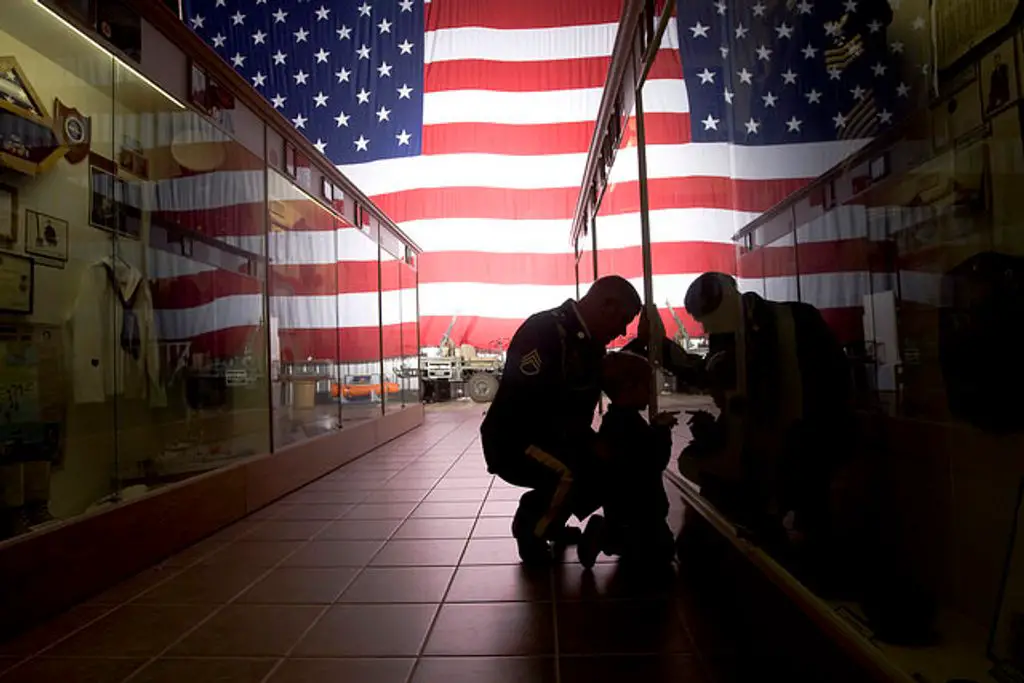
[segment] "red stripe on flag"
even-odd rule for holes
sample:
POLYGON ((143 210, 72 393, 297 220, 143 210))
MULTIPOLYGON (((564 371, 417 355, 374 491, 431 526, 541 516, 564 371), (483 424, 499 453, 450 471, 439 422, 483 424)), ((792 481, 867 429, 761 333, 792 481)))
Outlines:
MULTIPOLYGON (((589 57, 585 58, 526 62, 505 62, 485 60, 456 60, 428 63, 425 68, 425 93, 459 90, 479 90, 509 92, 533 92, 562 91, 603 87, 610 64, 610 57, 589 57)), ((663 48, 658 53, 647 80, 677 79, 683 88, 682 71, 677 51, 663 48)))
MULTIPOLYGON (((547 154, 583 154, 588 151, 593 131, 593 121, 586 122, 524 125, 473 123, 435 124, 424 127, 423 153, 427 155, 466 153, 481 153, 503 155, 539 156, 547 154)), ((645 116, 647 144, 686 144, 691 142, 690 114, 656 113, 645 116)), ((634 125, 632 117, 628 125, 634 125)))
MULTIPOLYGON (((373 196, 373 201, 398 223, 412 220, 449 218, 540 219, 569 219, 573 217, 578 191, 577 187, 534 190, 458 187, 411 190, 373 196)), ((678 208, 706 208, 756 212, 766 211, 805 185, 811 179, 737 180, 720 177, 689 177, 651 180, 648 184, 651 210, 678 208)), ((601 207, 600 215, 617 215, 639 212, 639 195, 637 182, 616 184, 616 191, 606 196, 601 207)))
POLYGON ((426 26, 428 31, 468 27, 481 27, 499 29, 523 29, 568 27, 619 22, 622 0, 520 0, 516 2, 500 2, 473 0, 433 0, 427 8, 426 26))
MULTIPOLYGON (((550 285, 571 286, 575 284, 575 257, 571 254, 541 254, 461 252, 448 251, 423 254, 419 266, 420 283, 462 282, 510 285, 550 285)), ((708 270, 733 271, 735 262, 734 248, 731 244, 691 242, 659 243, 652 245, 653 274, 699 273, 708 270)), ((627 278, 639 278, 643 276, 641 247, 629 247, 617 249, 598 250, 598 273, 616 273, 627 278)))

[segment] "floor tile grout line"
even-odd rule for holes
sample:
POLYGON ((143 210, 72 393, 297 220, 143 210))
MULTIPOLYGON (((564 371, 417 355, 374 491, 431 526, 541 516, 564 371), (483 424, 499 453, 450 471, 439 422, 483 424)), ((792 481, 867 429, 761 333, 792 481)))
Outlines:
MULTIPOLYGON (((487 495, 481 503, 460 555, 433 617, 429 625, 405 683, 412 683, 419 665, 424 655, 425 650, 452 586, 464 559, 474 531, 479 521, 487 495)), ((473 445, 478 437, 470 441, 457 458, 455 462, 459 461, 473 445)), ((493 474, 487 490, 488 495, 494 485, 494 479, 493 474)))
MULTIPOLYGON (((264 682, 269 681, 271 676, 278 670, 307 636, 322 620, 330 610, 333 607, 338 604, 345 591, 349 589, 370 567, 373 561, 377 556, 392 539, 401 527, 411 518, 415 511, 422 502, 422 498, 399 523, 362 567, 351 577, 346 585, 331 604, 326 605, 312 622, 295 641, 284 657, 278 660, 268 673, 262 680, 264 682)), ((424 455, 422 454, 406 464, 392 476, 380 483, 378 488, 371 492, 375 492, 383 489, 385 485, 400 473, 420 459, 424 455)), ((436 488, 437 484, 457 462, 458 458, 455 460, 435 482, 434 486, 429 489, 427 495, 436 488)), ((435 445, 444 439, 443 437, 433 444, 435 445)), ((424 453, 428 451, 434 446, 430 446, 424 453)))
MULTIPOLYGON (((324 526, 309 538, 304 540, 294 549, 280 558, 275 564, 266 566, 265 570, 244 586, 226 602, 213 605, 211 613, 206 616, 133 672, 123 682, 127 683, 158 659, 164 656, 173 648, 221 613, 227 606, 238 604, 237 599, 268 577, 274 571, 282 566, 287 560, 307 546, 335 522, 343 520, 351 509, 331 520, 281 520, 274 516, 262 519, 252 519, 251 515, 260 512, 258 510, 232 522, 229 526, 248 520, 256 522, 251 529, 224 543, 222 547, 210 551, 195 558, 188 564, 178 567, 168 576, 118 604, 104 605, 96 605, 102 608, 101 613, 41 648, 21 658, 15 657, 18 661, 4 671, 4 675, 21 667, 53 650, 54 648, 126 606, 133 605, 142 607, 181 606, 204 606, 191 603, 169 603, 157 604, 137 603, 138 599, 177 578, 189 570, 201 565, 205 559, 226 551, 232 545, 243 541, 259 527, 270 521, 322 521, 324 526)), ((380 483, 381 487, 418 460, 460 428, 463 423, 458 423, 427 447, 420 455, 406 463, 390 477, 380 483)), ((363 456, 343 464, 312 481, 286 494, 266 506, 279 504, 288 497, 323 479, 350 464, 372 455, 372 450, 363 456)), ((408 520, 423 501, 422 499, 414 507, 412 512, 403 519, 370 560, 351 578, 342 591, 347 590, 380 551, 393 537, 397 530, 408 520)), ((454 460, 428 491, 428 495, 436 489, 437 485, 451 470, 466 453, 473 443, 474 439, 458 453, 454 460)), ((179 552, 186 552, 192 547, 211 539, 224 530, 219 530, 179 552)), ((150 566, 125 580, 128 581, 147 570, 162 566, 162 562, 150 566)), ((278 542, 276 538, 263 541, 245 541, 248 542, 278 542)), ((338 601, 336 600, 325 608, 324 613, 338 601)), ((353 503, 352 509, 363 503, 353 503)), ((75 607, 79 607, 89 603, 81 603, 75 607)), ((493 477, 488 492, 493 485, 493 477)))
MULTIPOLYGON (((275 563, 269 566, 252 581, 247 584, 224 603, 215 606, 212 612, 176 639, 123 680, 122 683, 129 683, 142 672, 168 653, 176 646, 208 623, 230 606, 235 605, 239 598, 265 579, 274 571, 280 567, 290 558, 311 542, 311 538, 302 543, 275 563)), ((147 605, 154 608, 160 605, 147 605)))
MULTIPOLYGON (((251 582, 246 585, 226 602, 215 606, 211 613, 201 620, 194 626, 172 642, 158 654, 147 661, 121 682, 128 683, 156 661, 165 655, 173 648, 225 610, 224 609, 230 605, 236 604, 236 600, 266 578, 276 569, 280 567, 291 557, 307 546, 330 526, 334 521, 338 521, 344 517, 343 513, 337 519, 325 522, 323 527, 310 538, 301 543, 291 552, 286 554, 276 563, 268 567, 265 572, 261 573, 251 582)), ((242 540, 247 536, 254 532, 256 527, 262 525, 258 524, 252 530, 226 543, 224 547, 198 559, 186 569, 190 569, 200 564, 205 557, 209 557, 225 551, 229 546, 242 540)), ((132 603, 136 600, 165 582, 160 583, 143 591, 130 600, 126 601, 109 612, 103 616, 108 616, 114 611, 132 603)), ((31 657, 25 660, 19 666, 45 652, 66 639, 71 636, 68 636, 59 640, 53 644, 41 650, 31 657)), ((323 615, 334 603, 327 605, 319 617, 314 621, 314 625, 318 622, 323 615)), ((342 592, 348 588, 355 580, 359 573, 352 577, 342 592)), ((346 463, 331 471, 335 472, 349 463, 346 463)), ((308 484, 291 493, 301 491, 308 484)), ((271 520, 260 520, 263 523, 271 520)), ((297 646, 301 639, 295 642, 297 646)), ((182 570, 178 575, 185 572, 182 570)), ((150 605, 154 607, 158 605, 150 605)))
MULTIPOLYGON (((338 594, 332 603, 325 605, 319 614, 295 641, 284 656, 278 660, 267 674, 261 679, 261 683, 265 683, 271 680, 272 676, 277 672, 292 655, 302 642, 323 619, 333 606, 338 604, 345 592, 356 583, 359 577, 363 575, 374 559, 382 550, 412 514, 418 505, 400 522, 363 566, 358 569, 349 580, 345 586, 338 594)), ((392 479, 418 460, 422 454, 407 463, 393 475, 382 482, 372 493, 380 490, 392 479)))
MULTIPOLYGON (((234 604, 236 600, 253 587, 259 582, 266 578, 270 573, 282 565, 288 559, 305 547, 309 545, 313 540, 329 526, 333 522, 327 522, 318 532, 301 544, 290 553, 281 558, 277 563, 267 569, 267 571, 261 574, 252 582, 246 585, 242 590, 237 593, 227 602, 218 606, 205 618, 174 641, 158 654, 152 658, 122 681, 122 683, 128 683, 156 661, 168 653, 168 652, 211 620, 217 615, 224 611, 227 606, 234 604)), ((320 615, 314 621, 310 628, 316 625, 335 602, 329 605, 325 606, 320 615)), ((363 570, 369 565, 369 560, 366 565, 359 570, 349 581, 342 593, 352 584, 363 570)), ((301 638, 295 641, 293 648, 297 646, 301 641, 301 638)), ((331 472, 334 472, 346 465, 342 465, 331 472)), ((308 632, 308 630, 301 636, 304 637, 308 632)), ((300 487, 299 492, 305 487, 300 487)), ((239 538, 232 542, 238 542, 239 538)), ((344 514, 338 518, 343 518, 344 514)), ((387 540, 381 547, 385 545, 387 540)), ((365 455, 370 455, 371 452, 365 455)))

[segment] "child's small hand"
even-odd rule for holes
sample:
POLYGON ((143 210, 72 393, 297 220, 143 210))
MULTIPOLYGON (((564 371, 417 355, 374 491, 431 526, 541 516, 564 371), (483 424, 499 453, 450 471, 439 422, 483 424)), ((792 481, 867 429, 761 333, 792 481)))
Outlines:
POLYGON ((672 428, 678 425, 678 416, 679 411, 662 411, 653 417, 652 424, 656 426, 672 428))

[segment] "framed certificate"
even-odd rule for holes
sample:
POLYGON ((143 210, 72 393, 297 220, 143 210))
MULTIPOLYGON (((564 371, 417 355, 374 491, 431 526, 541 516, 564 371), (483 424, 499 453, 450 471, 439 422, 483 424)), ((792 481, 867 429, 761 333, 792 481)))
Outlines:
POLYGON ((22 256, 5 252, 0 252, 0 312, 4 312, 20 314, 33 314, 34 274, 34 263, 32 259, 22 256))

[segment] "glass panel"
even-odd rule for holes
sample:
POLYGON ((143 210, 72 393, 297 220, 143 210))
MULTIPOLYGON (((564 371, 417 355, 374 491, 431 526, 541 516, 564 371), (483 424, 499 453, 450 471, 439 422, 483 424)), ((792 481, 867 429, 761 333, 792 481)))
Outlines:
POLYGON ((113 60, 29 0, 8 0, 0 4, 0 71, 5 99, 0 104, 0 136, 4 142, 0 174, 0 238, 4 251, 0 265, 8 271, 3 280, 31 286, 3 292, 4 311, 0 313, 0 403, 3 407, 0 425, 0 540, 43 526, 52 517, 69 518, 117 497, 117 475, 115 339, 113 324, 114 299, 106 294, 105 270, 115 257, 112 234, 90 220, 90 151, 100 157, 113 158, 113 60), (63 155, 58 149, 63 127, 51 126, 52 116, 90 134, 90 143, 63 155), (91 126, 81 129, 82 117, 90 117, 91 126), (64 107, 78 111, 67 119, 64 107), (21 253, 36 259, 34 266, 21 253))
POLYGON ((797 254, 793 229, 792 209, 783 212, 757 231, 755 242, 762 245, 765 291, 764 297, 770 301, 785 302, 799 300, 797 269, 797 254))
POLYGON ((274 448, 331 432, 339 428, 339 401, 343 390, 339 381, 338 313, 337 308, 338 259, 335 238, 338 221, 335 215, 276 171, 269 171, 268 176, 270 229, 269 238, 270 272, 270 329, 273 384, 272 395, 274 410, 274 448))
POLYGON ((420 368, 419 361, 418 320, 417 271, 415 265, 416 256, 410 253, 402 264, 400 271, 401 291, 401 312, 402 358, 401 363, 402 385, 402 398, 404 406, 420 402, 420 368))
POLYGON ((401 259, 385 246, 387 231, 382 233, 380 257, 381 305, 382 316, 381 323, 384 374, 379 389, 384 402, 386 413, 402 408, 400 367, 402 362, 401 259))
POLYGON ((812 197, 797 202, 794 208, 797 226, 797 254, 801 300, 816 306, 845 350, 854 368, 857 392, 864 400, 872 400, 876 390, 892 394, 898 360, 895 318, 895 282, 886 233, 887 208, 865 205, 869 198, 862 198, 826 210, 819 200, 821 193, 812 193, 812 197))
MULTIPOLYGON (((905 207, 889 227, 895 243, 900 297, 897 315, 902 362, 901 410, 906 416, 948 420, 977 414, 963 400, 977 390, 980 368, 965 367, 959 354, 999 354, 999 346, 969 344, 954 352, 969 328, 978 340, 991 332, 982 328, 984 317, 972 320, 971 309, 992 305, 994 291, 983 292, 1005 278, 1007 287, 1021 272, 1013 260, 1021 254, 1016 235, 1019 216, 1006 216, 1011 229, 994 230, 994 213, 985 203, 985 167, 988 163, 988 146, 980 142, 941 155, 921 171, 947 173, 956 179, 946 188, 936 187, 924 207, 905 207), (978 256, 988 251, 994 258, 978 256)), ((978 406, 989 402, 979 394, 966 401, 978 406)), ((1011 131, 1015 128, 1019 153, 1019 126, 1015 113, 1011 131)), ((1010 200, 1004 190, 998 200, 1005 206, 1010 200)))
POLYGON ((764 266, 764 254, 760 246, 755 244, 752 235, 747 235, 736 247, 736 264, 738 286, 741 292, 754 292, 763 297, 765 293, 764 266))
POLYGON ((345 424, 375 418, 381 414, 381 353, 378 244, 374 236, 377 222, 364 214, 362 229, 343 223, 338 231, 338 296, 343 408, 342 415, 345 424))
POLYGON ((196 113, 188 112, 127 69, 118 67, 116 85, 115 158, 104 162, 116 173, 115 200, 120 215, 112 277, 118 286, 104 295, 115 298, 115 341, 119 340, 123 390, 118 406, 119 473, 124 487, 151 488, 219 467, 239 458, 269 451, 266 327, 264 323, 266 202, 264 162, 196 113), (125 199, 119 202, 117 188, 123 188, 125 199))
POLYGON ((593 245, 597 226, 591 226, 591 232, 580 236, 577 243, 576 256, 576 273, 578 288, 578 297, 582 297, 596 278, 593 245))
MULTIPOLYGON (((637 135, 634 116, 630 117, 608 176, 608 183, 600 204, 595 222, 594 232, 598 240, 598 265, 594 277, 617 274, 628 279, 642 297, 643 293, 643 264, 641 248, 640 199, 638 177, 637 135)), ((611 347, 620 347, 636 334, 636 324, 635 320, 629 327, 626 335, 612 342, 611 347)), ((655 302, 663 302, 666 296, 659 298, 656 290, 655 302)), ((581 263, 581 270, 586 267, 581 263)))

